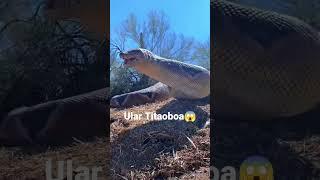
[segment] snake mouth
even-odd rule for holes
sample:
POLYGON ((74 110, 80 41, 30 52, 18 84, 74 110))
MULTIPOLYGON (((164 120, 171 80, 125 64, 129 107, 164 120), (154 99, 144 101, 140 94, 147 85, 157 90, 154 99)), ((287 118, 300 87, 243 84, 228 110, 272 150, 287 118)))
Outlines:
POLYGON ((120 59, 121 57, 124 61, 124 65, 125 63, 126 65, 136 60, 136 58, 129 55, 125 53, 120 53, 120 59))
POLYGON ((136 58, 132 58, 134 57, 130 58, 123 58, 124 60, 124 64, 127 64, 136 60, 136 58))

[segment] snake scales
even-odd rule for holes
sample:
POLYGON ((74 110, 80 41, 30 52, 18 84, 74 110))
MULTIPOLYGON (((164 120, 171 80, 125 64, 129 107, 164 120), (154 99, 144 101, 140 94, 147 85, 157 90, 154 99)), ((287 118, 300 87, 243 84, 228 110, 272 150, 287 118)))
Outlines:
POLYGON ((269 119, 277 117, 284 117, 293 116, 308 111, 316 106, 320 99, 320 37, 318 32, 307 24, 296 18, 276 13, 243 6, 223 0, 215 0, 211 2, 211 21, 213 25, 212 38, 213 49, 211 49, 214 78, 214 108, 217 114, 219 114, 247 119, 269 119))
MULTIPOLYGON (((213 67, 213 81, 214 110, 217 115, 236 117, 243 119, 269 119, 283 117, 293 116, 310 110, 316 106, 320 99, 320 82, 319 78, 320 74, 320 37, 318 32, 307 24, 293 17, 282 15, 277 13, 244 6, 222 0, 211 1, 211 19, 213 26, 211 55, 211 60, 213 67)), ((163 68, 170 71, 162 71, 164 73, 147 72, 146 74, 156 79, 162 76, 168 79, 173 72, 170 68, 174 69, 177 64, 174 66, 163 68)), ((188 87, 188 82, 192 82, 190 78, 179 86, 181 87, 188 87)), ((206 78, 202 77, 197 80, 204 87, 206 78), (199 79, 205 79, 202 83, 199 79)), ((164 67, 164 63, 152 64, 152 67, 164 67)), ((180 77, 186 77, 189 73, 180 73, 180 77)), ((144 68, 139 67, 138 71, 143 72, 144 68)), ((167 81, 166 85, 172 86, 174 83, 168 84, 167 81)), ((184 92, 191 88, 184 88, 184 92)), ((180 82, 176 78, 175 83, 180 82)))
MULTIPOLYGON (((252 119, 268 119, 276 117, 291 116, 305 112, 315 107, 320 99, 320 83, 319 79, 320 59, 320 40, 319 33, 307 24, 295 18, 276 13, 243 6, 223 0, 211 1, 211 20, 213 25, 211 54, 212 60, 214 108, 216 114, 252 119)), ((200 98, 208 94, 208 72, 203 69, 159 57, 155 58, 149 52, 142 50, 127 52, 121 56, 125 61, 138 63, 143 62, 150 68, 143 68, 143 64, 131 66, 161 82, 150 88, 114 97, 112 102, 116 106, 127 104, 134 99, 140 99, 140 103, 147 102, 166 97, 170 95, 187 98, 200 98), (183 69, 193 69, 205 78, 196 79, 184 70, 176 72, 179 66, 183 69), (191 87, 199 86, 198 90, 193 92, 191 87), (180 77, 184 83, 177 83, 180 77), (147 72, 151 68, 153 72, 147 72), (130 57, 133 52, 134 58, 130 57), (164 70, 164 74, 159 69, 164 70)), ((53 113, 54 117, 61 117, 56 105, 64 104, 64 99, 11 112, 1 126, 2 130, 0 135, 10 144, 26 143, 30 142, 30 135, 25 133, 25 127, 29 127, 30 117, 37 118, 36 112, 44 112, 46 117, 53 113), (6 134, 2 132, 15 132, 20 134, 6 134), (12 123, 7 119, 15 119, 12 123), (39 111, 42 107, 43 111, 39 111)), ((64 14, 61 9, 57 11, 60 18, 71 18, 76 17, 88 22, 88 17, 83 17, 83 7, 73 10, 65 8, 68 12, 64 14)), ((101 118, 96 118, 98 122, 103 122, 105 111, 93 111, 101 114, 101 118)), ((60 122, 56 127, 66 125, 56 118, 50 122, 60 122)), ((78 105, 77 101, 70 101, 70 108, 78 105)), ((93 31, 97 29, 97 23, 94 24, 93 31)), ((42 132, 42 138, 46 139, 46 134, 42 132)), ((59 138, 53 137, 53 141, 59 141, 59 138)), ((48 121, 48 119, 40 119, 39 121, 48 121)), ((89 29, 90 23, 86 23, 89 29)))

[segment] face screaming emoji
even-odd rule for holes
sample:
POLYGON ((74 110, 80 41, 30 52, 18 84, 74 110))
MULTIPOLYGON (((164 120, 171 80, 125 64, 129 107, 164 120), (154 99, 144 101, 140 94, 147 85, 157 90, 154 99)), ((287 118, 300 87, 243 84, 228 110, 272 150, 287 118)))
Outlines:
POLYGON ((252 156, 248 158, 241 164, 240 169, 240 180, 273 180, 273 169, 271 164, 266 158, 259 156, 252 156))

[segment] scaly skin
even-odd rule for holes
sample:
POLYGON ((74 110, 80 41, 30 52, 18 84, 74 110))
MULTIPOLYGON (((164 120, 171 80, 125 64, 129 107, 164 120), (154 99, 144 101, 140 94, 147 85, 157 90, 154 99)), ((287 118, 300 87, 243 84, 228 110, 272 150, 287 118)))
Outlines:
POLYGON ((247 119, 268 119, 293 116, 310 110, 315 107, 320 100, 320 40, 319 33, 309 25, 295 18, 272 12, 264 11, 239 5, 221 0, 215 0, 211 2, 211 20, 213 25, 212 56, 214 79, 214 108, 217 114, 247 119))
POLYGON ((24 107, 16 109, 8 113, 7 117, 2 122, 0 129, 0 145, 28 145, 36 143, 39 144, 63 144, 72 142, 72 137, 81 138, 90 138, 96 136, 107 135, 107 119, 108 97, 108 88, 104 88, 99 90, 63 99, 48 102, 29 107, 24 107))
POLYGON ((154 85, 147 88, 136 91, 131 92, 118 95, 112 97, 110 103, 110 107, 118 108, 129 107, 133 106, 138 105, 155 102, 155 101, 164 100, 170 97, 170 88, 166 85, 160 82, 159 82, 154 85))
POLYGON ((124 53, 120 53, 120 57, 124 59, 127 66, 131 67, 144 74, 170 87, 170 91, 172 96, 180 98, 191 99, 197 99, 207 97, 210 93, 210 72, 204 68, 199 66, 193 65, 170 59, 167 59, 156 55, 149 51, 145 49, 134 49, 124 53))

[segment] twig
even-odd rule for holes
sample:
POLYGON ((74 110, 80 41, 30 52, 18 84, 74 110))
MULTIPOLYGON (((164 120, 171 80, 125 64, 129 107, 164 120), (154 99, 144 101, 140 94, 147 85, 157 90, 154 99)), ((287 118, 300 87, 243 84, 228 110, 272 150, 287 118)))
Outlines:
POLYGON ((85 59, 85 63, 87 64, 89 63, 89 59, 88 59, 87 55, 82 48, 83 47, 79 47, 79 43, 73 38, 71 38, 73 37, 69 35, 60 24, 57 20, 56 23, 56 24, 59 29, 75 44, 76 44, 78 48, 77 48, 80 52, 81 53, 83 58, 85 59))

